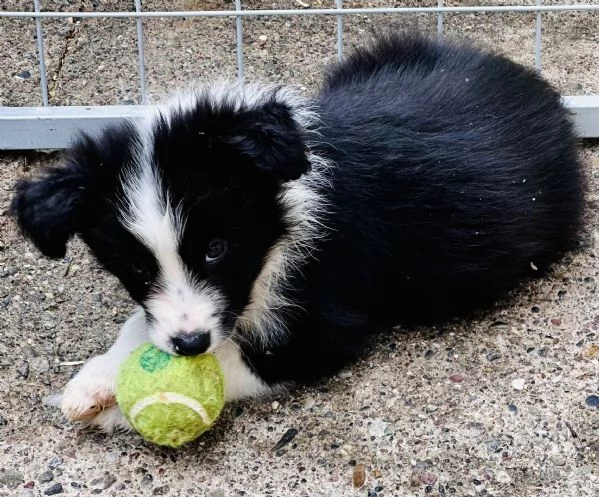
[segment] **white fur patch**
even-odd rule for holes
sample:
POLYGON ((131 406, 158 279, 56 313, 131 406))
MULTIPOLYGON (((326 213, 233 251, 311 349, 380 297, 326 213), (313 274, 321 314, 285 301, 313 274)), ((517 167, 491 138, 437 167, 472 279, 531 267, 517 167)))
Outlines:
POLYGON ((135 166, 126 171, 124 181, 124 190, 127 194, 121 214, 125 227, 153 252, 162 267, 171 274, 176 274, 179 279, 184 278, 178 256, 178 248, 184 222, 180 213, 172 209, 167 194, 161 185, 161 181, 155 168, 149 161, 148 155, 144 153, 138 160, 135 166))
POLYGON ((257 376, 252 372, 243 360, 238 346, 231 340, 226 340, 215 349, 214 353, 224 374, 225 400, 230 401, 271 394, 273 390, 257 376))
MULTIPOLYGON (((284 294, 290 272, 297 270, 313 255, 318 241, 326 236, 328 230, 324 221, 328 207, 326 199, 319 192, 323 185, 329 184, 329 173, 332 165, 324 158, 308 151, 308 159, 311 164, 311 170, 300 178, 286 183, 282 188, 278 200, 283 209, 285 222, 288 232, 270 250, 265 260, 263 267, 252 288, 250 303, 238 320, 237 332, 243 336, 251 335, 260 339, 262 347, 267 348, 283 339, 288 332, 286 325, 286 312, 297 304, 285 298, 284 294)), ((293 106, 293 115, 297 122, 307 133, 310 138, 306 144, 309 151, 318 139, 317 125, 318 117, 310 107, 308 102, 294 95, 288 102, 293 106)), ((286 97, 290 94, 282 93, 286 97)))

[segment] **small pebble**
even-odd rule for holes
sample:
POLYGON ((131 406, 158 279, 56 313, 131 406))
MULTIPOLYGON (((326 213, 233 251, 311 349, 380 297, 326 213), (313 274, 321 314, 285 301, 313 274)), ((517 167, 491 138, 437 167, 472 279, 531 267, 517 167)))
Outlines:
POLYGON ((509 413, 514 415, 518 414, 518 409, 516 405, 510 404, 507 408, 509 412, 509 413))
POLYGON ((592 396, 587 397, 585 401, 586 405, 590 406, 591 407, 599 407, 599 396, 595 395, 590 395, 592 396))
POLYGON ((63 464, 63 460, 59 457, 55 457, 48 462, 48 466, 50 469, 54 469, 63 464))
POLYGON ((141 481, 141 484, 144 485, 149 485, 152 483, 153 479, 152 475, 148 473, 149 474, 145 474, 141 481))
POLYGON ((511 386, 516 390, 523 390, 525 385, 525 379, 521 378, 519 378, 512 381, 511 386))
POLYGON ((207 497, 225 497, 225 491, 222 489, 214 489, 216 490, 212 490, 207 493, 207 497))
POLYGON ((35 357, 30 361, 31 369, 37 373, 42 374, 47 373, 50 369, 50 365, 48 360, 44 357, 35 357))
POLYGON ((338 377, 344 379, 346 379, 352 377, 352 372, 347 370, 343 370, 338 373, 338 377))
POLYGON ((29 71, 25 70, 24 71, 20 71, 20 72, 16 74, 16 76, 18 79, 25 80, 30 79, 31 75, 31 74, 29 71))
POLYGON ((560 326, 562 322, 561 323, 561 319, 557 318, 553 318, 552 320, 551 318, 551 324, 553 324, 555 326, 560 326))
POLYGON ((511 482, 511 478, 507 472, 502 470, 499 470, 495 475, 495 481, 499 483, 507 484, 511 482))
POLYGON ((26 345, 28 346, 24 346, 21 350, 23 354, 26 358, 31 359, 39 356, 40 355, 38 351, 34 348, 32 346, 26 345))
POLYGON ((432 461, 429 459, 425 460, 419 460, 414 463, 414 469, 418 471, 426 470, 427 469, 432 467, 433 465, 432 461))
POLYGON ((433 491, 433 487, 429 485, 425 487, 425 493, 427 493, 427 494, 432 492, 433 491))
POLYGON ((259 38, 260 41, 264 42, 268 40, 268 36, 263 34, 264 35, 260 35, 259 38))
POLYGON ((22 378, 26 379, 29 375, 29 364, 26 362, 21 362, 17 367, 17 372, 22 378))
POLYGON ((166 485, 164 486, 154 488, 153 492, 151 493, 154 495, 166 495, 169 491, 169 486, 166 485))
POLYGON ((582 354, 584 358, 589 359, 599 358, 599 344, 593 343, 588 347, 584 350, 583 354, 582 354))
POLYGON ((113 475, 108 473, 100 477, 95 479, 91 481, 91 485, 97 488, 104 490, 108 488, 114 484, 118 479, 113 475))
POLYGON ((348 444, 344 444, 340 449, 339 451, 340 455, 346 459, 350 458, 354 455, 355 451, 355 449, 352 445, 348 444))
POLYGON ((281 449, 288 444, 297 436, 298 432, 298 430, 294 428, 290 428, 285 432, 281 438, 277 443, 275 446, 274 450, 276 451, 281 449))
POLYGON ((30 481, 24 485, 24 488, 33 488, 35 487, 35 483, 34 481, 30 481))
POLYGON ((390 424, 379 418, 374 420, 369 428, 369 435, 376 437, 381 437, 391 435, 395 432, 394 431, 390 424))
POLYGON ((498 441, 496 440, 490 440, 486 445, 488 451, 494 453, 501 452, 500 445, 498 441))
POLYGON ((464 376, 460 374, 454 374, 448 377, 451 382, 457 383, 461 383, 464 379, 464 376))
POLYGON ((271 408, 276 411, 277 410, 280 408, 280 403, 276 401, 273 401, 271 405, 271 408))
POLYGON ((63 488, 61 483, 56 483, 44 490, 44 495, 54 495, 59 494, 64 492, 63 488))
POLYGON ((500 358, 501 358, 501 354, 498 352, 494 350, 489 350, 486 355, 486 359, 490 362, 492 362, 500 358))
POLYGON ((0 415, 0 427, 7 425, 8 423, 7 419, 1 414, 0 415))
POLYGON ((354 467, 352 481, 353 479, 353 486, 356 488, 360 488, 364 485, 365 481, 365 468, 364 464, 358 464, 354 467))
POLYGON ((38 476, 38 481, 41 483, 46 483, 51 481, 54 479, 54 475, 52 471, 46 471, 38 476))
POLYGON ((374 478, 378 479, 382 477, 382 474, 380 470, 376 469, 374 469, 371 474, 374 478))
POLYGON ((478 422, 468 422, 465 426, 467 429, 467 433, 468 435, 473 437, 477 437, 485 433, 486 429, 484 425, 482 423, 478 422))
POLYGON ((566 459, 562 456, 558 454, 551 456, 551 461, 557 466, 565 466, 566 464, 566 459))
POLYGON ((438 478, 434 475, 429 473, 424 473, 419 475, 419 480, 422 484, 429 485, 433 485, 436 483, 437 479, 438 478))
POLYGON ((2 274, 2 278, 3 277, 13 276, 19 272, 19 270, 17 267, 13 266, 8 266, 2 274))

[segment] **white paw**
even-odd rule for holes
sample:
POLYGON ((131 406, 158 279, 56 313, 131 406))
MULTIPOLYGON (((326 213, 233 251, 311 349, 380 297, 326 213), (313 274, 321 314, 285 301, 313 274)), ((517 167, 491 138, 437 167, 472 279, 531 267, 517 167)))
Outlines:
POLYGON ((111 433, 116 431, 131 430, 131 426, 119 409, 117 405, 113 406, 102 410, 87 423, 97 427, 101 430, 107 433, 111 433))
POLYGON ((116 405, 115 391, 116 385, 116 376, 119 364, 110 355, 104 354, 93 358, 85 364, 81 370, 66 386, 60 398, 53 401, 60 406, 65 416, 71 421, 82 421, 98 427, 107 432, 127 428, 128 424, 116 405))

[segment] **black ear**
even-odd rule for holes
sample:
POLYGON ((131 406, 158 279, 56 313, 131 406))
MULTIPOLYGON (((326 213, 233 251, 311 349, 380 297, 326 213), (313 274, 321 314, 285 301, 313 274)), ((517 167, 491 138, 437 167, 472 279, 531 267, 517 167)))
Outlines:
POLYGON ((84 178, 80 170, 74 166, 63 168, 57 168, 48 170, 46 175, 40 179, 20 181, 16 186, 16 194, 11 205, 11 211, 16 217, 23 234, 30 238, 44 255, 56 258, 65 256, 67 241, 77 232, 80 220, 82 199, 85 188, 84 178))
POLYGON ((292 115, 291 109, 281 102, 271 101, 257 108, 239 114, 232 135, 227 142, 233 145, 244 155, 253 160, 257 167, 272 174, 277 180, 286 181, 296 179, 309 170, 310 166, 304 141, 304 132, 292 115))

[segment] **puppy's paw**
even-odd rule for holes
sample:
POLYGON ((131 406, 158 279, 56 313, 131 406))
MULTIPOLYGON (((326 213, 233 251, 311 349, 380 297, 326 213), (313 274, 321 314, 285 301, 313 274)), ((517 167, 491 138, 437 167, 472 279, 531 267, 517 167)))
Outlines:
POLYGON ((120 414, 116 405, 115 393, 118 364, 108 354, 95 357, 86 363, 78 374, 67 384, 63 393, 59 399, 53 399, 58 402, 65 416, 71 421, 82 421, 92 425, 96 425, 108 431, 118 428, 126 421, 117 419, 120 414))
POLYGON ((112 433, 116 431, 128 431, 133 429, 116 404, 101 411, 88 422, 89 424, 94 426, 106 433, 112 433))

